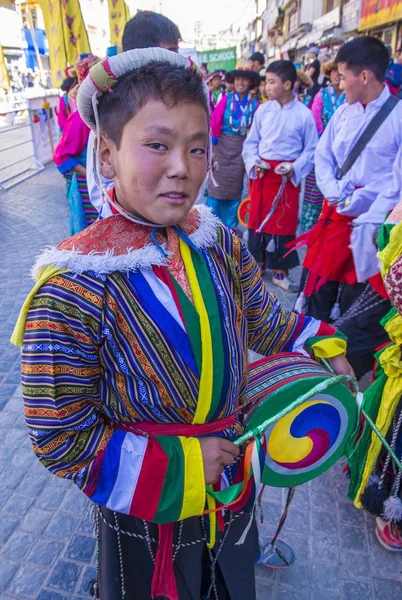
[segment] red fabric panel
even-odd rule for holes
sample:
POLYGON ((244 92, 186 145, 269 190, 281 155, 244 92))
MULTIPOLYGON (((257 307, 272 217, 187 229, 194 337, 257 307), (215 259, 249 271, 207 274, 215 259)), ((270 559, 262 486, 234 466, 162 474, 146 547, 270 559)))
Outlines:
MULTIPOLYGON (((253 180, 251 184, 251 200, 248 227, 254 230, 258 229, 266 216, 272 207, 275 198, 279 190, 282 180, 282 176, 274 172, 275 167, 285 161, 280 161, 268 160, 271 167, 261 179, 253 180)), ((274 213, 263 229, 264 233, 279 235, 295 235, 297 227, 298 214, 299 186, 295 187, 290 181, 288 181, 278 205, 274 213)))

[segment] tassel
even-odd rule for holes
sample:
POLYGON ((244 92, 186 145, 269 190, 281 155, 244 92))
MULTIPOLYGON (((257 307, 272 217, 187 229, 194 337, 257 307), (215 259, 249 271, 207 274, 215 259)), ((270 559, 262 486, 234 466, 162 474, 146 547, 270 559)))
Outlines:
POLYGON ((397 496, 390 496, 384 503, 384 507, 382 515, 386 521, 391 521, 395 523, 402 520, 402 500, 397 496))
POLYGON ((271 239, 268 244, 266 248, 267 252, 270 253, 274 253, 276 249, 275 244, 274 238, 271 238, 271 239))
POLYGON ((341 317, 342 314, 340 304, 337 300, 334 305, 332 309, 330 314, 330 318, 332 321, 336 321, 337 320, 341 317))
POLYGON ((175 577, 173 567, 173 523, 158 525, 159 541, 155 561, 154 572, 151 585, 151 598, 163 597, 169 600, 179 600, 175 577))
POLYGON ((253 522, 254 517, 255 505, 254 505, 252 510, 250 516, 248 523, 243 532, 240 538, 235 544, 237 546, 244 544, 248 534, 253 522))
POLYGON ((305 296, 304 292, 301 292, 297 299, 294 307, 294 311, 300 314, 305 312, 306 308, 306 305, 305 296))
POLYGON ((378 484, 374 484, 366 487, 366 488, 361 496, 361 501, 363 506, 367 511, 376 516, 380 516, 384 510, 384 503, 387 499, 387 493, 382 487, 378 487, 378 484))

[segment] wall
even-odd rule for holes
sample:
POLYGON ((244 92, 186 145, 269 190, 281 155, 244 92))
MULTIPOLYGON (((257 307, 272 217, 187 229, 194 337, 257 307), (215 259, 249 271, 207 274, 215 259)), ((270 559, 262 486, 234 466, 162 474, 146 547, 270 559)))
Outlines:
POLYGON ((301 11, 300 23, 305 24, 312 23, 314 19, 318 18, 323 14, 324 4, 324 0, 301 0, 301 6, 300 13, 301 11))

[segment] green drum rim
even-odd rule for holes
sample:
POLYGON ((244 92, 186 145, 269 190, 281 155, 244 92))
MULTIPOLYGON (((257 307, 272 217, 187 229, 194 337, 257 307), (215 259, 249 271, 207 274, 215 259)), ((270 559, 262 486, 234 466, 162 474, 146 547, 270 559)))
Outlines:
MULTIPOLYGON (((326 460, 315 468, 310 467, 305 471, 300 473, 289 471, 285 473, 279 473, 273 470, 268 464, 272 459, 267 451, 267 461, 262 476, 262 482, 269 486, 276 487, 286 487, 303 484, 319 476, 330 468, 344 455, 346 447, 356 427, 358 416, 357 402, 347 387, 341 383, 336 383, 324 392, 314 396, 315 401, 321 399, 328 403, 328 397, 333 396, 343 416, 347 415, 347 424, 343 424, 344 429, 342 441, 326 460)), ((328 377, 320 375, 294 381, 283 386, 275 391, 258 404, 249 416, 246 426, 245 432, 249 431, 281 411, 321 382, 327 381, 328 377)), ((268 429, 269 433, 279 420, 268 429)))

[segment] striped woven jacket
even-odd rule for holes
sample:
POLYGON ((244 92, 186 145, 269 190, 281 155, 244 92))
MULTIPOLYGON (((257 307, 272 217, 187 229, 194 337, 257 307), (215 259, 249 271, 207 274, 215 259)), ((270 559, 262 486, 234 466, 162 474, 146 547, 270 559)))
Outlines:
MULTIPOLYGON (((164 424, 193 424, 211 422, 233 415, 243 401, 247 382, 247 348, 266 356, 283 351, 302 351, 309 338, 322 346, 322 335, 333 335, 335 330, 309 318, 282 309, 278 301, 265 288, 254 260, 238 238, 216 220, 206 207, 192 211, 180 228, 167 228, 165 237, 158 233, 152 237, 148 228, 136 225, 119 216, 108 217, 41 255, 36 268, 38 282, 24 306, 19 323, 22 346, 22 377, 26 419, 34 450, 42 464, 55 474, 72 480, 94 501, 111 509, 163 524, 203 513, 206 498, 202 456, 198 438, 160 435, 151 437, 119 429, 116 425, 150 422, 164 424), (180 265, 184 265, 189 284, 186 290, 180 265), (177 266, 172 248, 181 251, 177 266)), ((222 433, 230 438, 242 431, 239 417, 222 433)), ((335 336, 329 356, 341 353, 335 336)))

